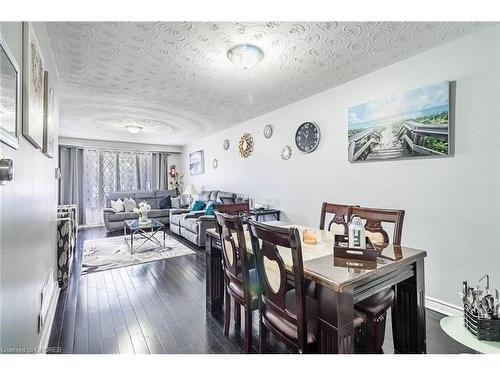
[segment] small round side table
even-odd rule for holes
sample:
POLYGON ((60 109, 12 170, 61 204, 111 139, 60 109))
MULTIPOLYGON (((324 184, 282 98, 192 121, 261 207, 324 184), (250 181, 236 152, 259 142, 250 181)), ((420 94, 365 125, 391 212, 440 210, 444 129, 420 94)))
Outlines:
POLYGON ((449 316, 441 319, 440 324, 441 328, 452 338, 462 344, 480 353, 491 354, 500 354, 500 342, 487 341, 483 340, 479 340, 470 332, 464 327, 464 321, 462 316, 449 316))

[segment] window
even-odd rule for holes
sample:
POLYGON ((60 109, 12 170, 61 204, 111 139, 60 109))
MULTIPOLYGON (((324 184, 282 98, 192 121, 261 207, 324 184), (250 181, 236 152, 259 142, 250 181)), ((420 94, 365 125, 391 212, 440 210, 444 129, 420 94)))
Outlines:
POLYGON ((149 191, 153 190, 153 184, 152 180, 153 170, 152 153, 142 152, 133 152, 84 149, 84 166, 83 187, 86 225, 102 224, 102 211, 105 206, 105 194, 117 191, 149 191))

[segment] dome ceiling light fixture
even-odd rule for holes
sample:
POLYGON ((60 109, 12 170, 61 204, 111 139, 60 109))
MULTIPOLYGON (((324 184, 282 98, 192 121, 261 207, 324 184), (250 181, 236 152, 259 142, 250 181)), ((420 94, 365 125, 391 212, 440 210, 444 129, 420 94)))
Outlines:
POLYGON ((135 125, 127 125, 126 128, 127 129, 129 133, 134 134, 138 134, 143 128, 141 126, 135 125))
POLYGON ((240 44, 232 47, 228 50, 227 55, 230 60, 240 69, 248 69, 252 68, 258 64, 262 60, 264 56, 264 52, 258 47, 254 45, 250 44, 240 44))

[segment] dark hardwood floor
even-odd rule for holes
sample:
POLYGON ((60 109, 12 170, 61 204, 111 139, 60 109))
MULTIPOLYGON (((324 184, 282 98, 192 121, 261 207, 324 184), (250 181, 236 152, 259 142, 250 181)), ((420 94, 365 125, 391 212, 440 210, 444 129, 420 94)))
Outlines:
MULTIPOLYGON (((243 346, 242 329, 235 328, 232 323, 228 339, 223 334, 223 316, 213 317, 205 311, 205 253, 189 242, 170 234, 197 252, 195 254, 144 264, 80 276, 82 247, 85 239, 106 237, 103 227, 79 230, 76 254, 69 286, 60 295, 50 339, 49 346, 62 348, 63 353, 241 353, 243 346)), ((448 337, 439 326, 441 315, 427 309, 427 353, 472 353, 472 351, 448 337)), ((384 353, 393 353, 390 317, 388 319, 384 353)), ((274 353, 290 353, 285 346, 272 340, 270 347, 274 353)), ((256 352, 258 347, 258 317, 255 311, 253 345, 256 352)))

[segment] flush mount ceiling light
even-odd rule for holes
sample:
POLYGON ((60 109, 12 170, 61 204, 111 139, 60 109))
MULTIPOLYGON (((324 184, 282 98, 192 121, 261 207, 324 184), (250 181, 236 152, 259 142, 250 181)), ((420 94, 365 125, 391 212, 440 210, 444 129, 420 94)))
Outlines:
POLYGON ((243 69, 247 69, 251 68, 255 66, 261 61, 264 56, 263 51, 258 47, 254 45, 250 44, 239 44, 229 49, 227 53, 228 58, 239 68, 243 69))
POLYGON ((133 125, 127 125, 126 127, 129 133, 134 134, 138 134, 142 129, 142 127, 141 126, 133 125))

